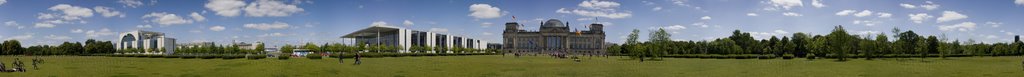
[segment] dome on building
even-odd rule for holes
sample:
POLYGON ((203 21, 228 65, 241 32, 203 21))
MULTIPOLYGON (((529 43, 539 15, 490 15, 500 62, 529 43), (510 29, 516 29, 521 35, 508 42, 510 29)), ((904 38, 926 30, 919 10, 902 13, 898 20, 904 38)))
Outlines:
POLYGON ((564 23, 559 20, 555 19, 551 19, 547 21, 540 27, 566 27, 564 23))

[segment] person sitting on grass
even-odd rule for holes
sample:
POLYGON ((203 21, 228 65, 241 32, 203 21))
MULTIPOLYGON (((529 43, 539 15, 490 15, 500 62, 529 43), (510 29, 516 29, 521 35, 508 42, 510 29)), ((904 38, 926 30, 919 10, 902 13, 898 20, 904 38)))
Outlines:
POLYGON ((355 59, 355 63, 353 64, 357 65, 361 64, 361 54, 360 53, 356 53, 356 56, 354 57, 355 59))
POLYGON ((13 62, 14 67, 15 65, 14 70, 20 72, 24 72, 27 71, 23 68, 24 64, 22 62, 21 63, 19 58, 18 58, 16 58, 14 64, 13 62))

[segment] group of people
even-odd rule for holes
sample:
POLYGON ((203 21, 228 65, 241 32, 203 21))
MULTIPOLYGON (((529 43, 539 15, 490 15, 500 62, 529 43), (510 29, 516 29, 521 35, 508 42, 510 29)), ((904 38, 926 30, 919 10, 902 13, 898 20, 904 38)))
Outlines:
MULTIPOLYGON (((356 54, 354 58, 355 60, 354 65, 358 65, 361 64, 361 54, 357 53, 354 54, 356 54)), ((339 56, 338 57, 339 63, 342 63, 343 65, 344 61, 343 60, 344 56, 339 56)), ((341 54, 343 55, 343 53, 339 53, 341 54)))
MULTIPOLYGON (((8 69, 4 63, 0 62, 0 72, 24 72, 28 71, 24 68, 25 63, 21 62, 19 58, 15 58, 15 62, 14 60, 12 64, 14 67, 15 68, 8 69)), ((32 65, 34 69, 38 70, 38 64, 40 64, 44 61, 42 60, 37 57, 33 59, 32 60, 32 65)))

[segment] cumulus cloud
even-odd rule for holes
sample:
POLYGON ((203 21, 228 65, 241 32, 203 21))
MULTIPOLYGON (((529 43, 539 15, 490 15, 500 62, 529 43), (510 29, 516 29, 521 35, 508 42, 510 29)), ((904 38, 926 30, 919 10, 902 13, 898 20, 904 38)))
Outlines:
POLYGON ((835 13, 835 15, 842 16, 850 15, 851 14, 857 11, 851 10, 842 10, 842 11, 835 13))
POLYGON ((491 6, 492 5, 486 4, 474 4, 470 6, 469 5, 469 10, 471 13, 467 16, 471 16, 475 18, 482 19, 498 18, 498 17, 502 16, 500 8, 491 6))
POLYGON ((274 0, 258 0, 256 1, 251 3, 243 9, 245 11, 246 15, 246 16, 259 17, 281 17, 290 16, 291 14, 300 12, 304 11, 304 9, 292 4, 287 4, 282 1, 274 0))
POLYGON ((662 7, 656 7, 652 8, 652 11, 658 11, 662 10, 662 7))
POLYGON ((139 29, 144 28, 152 28, 152 25, 146 24, 144 25, 137 25, 136 28, 141 28, 139 29))
POLYGON ((893 15, 890 13, 878 12, 877 14, 879 18, 889 18, 893 15))
POLYGON ((999 22, 993 22, 989 21, 991 22, 985 22, 985 24, 990 26, 994 28, 996 28, 1000 27, 1003 23, 999 22))
POLYGON ((123 5, 123 7, 138 8, 136 7, 140 6, 144 4, 139 0, 120 0, 116 2, 119 3, 123 5))
POLYGON ((107 28, 102 28, 102 29, 97 31, 95 30, 89 30, 85 32, 86 37, 91 38, 103 36, 107 36, 115 34, 113 33, 115 32, 111 32, 111 30, 107 28))
POLYGON ((909 20, 913 21, 915 23, 921 23, 926 20, 934 17, 925 13, 919 13, 917 14, 909 14, 908 17, 909 15, 909 20))
POLYGON ((373 22, 369 25, 372 26, 392 26, 387 23, 388 22, 380 21, 376 21, 374 22, 373 22))
POLYGON ((244 1, 240 0, 209 0, 209 2, 204 6, 208 9, 215 12, 216 14, 217 15, 229 17, 232 17, 240 15, 242 7, 246 7, 246 3, 244 1))
POLYGON ((403 25, 408 26, 414 25, 415 23, 411 21, 407 20, 405 20, 404 22, 403 20, 403 25))
POLYGON ((958 13, 954 11, 944 11, 941 17, 937 18, 937 23, 941 23, 941 22, 957 20, 962 19, 968 18, 968 16, 958 13))
POLYGON ((48 8, 48 10, 56 12, 57 13, 39 13, 37 17, 39 19, 43 21, 39 22, 36 22, 35 27, 38 28, 52 28, 56 26, 56 24, 68 24, 72 22, 86 23, 86 21, 82 20, 83 18, 92 17, 93 15, 93 9, 77 6, 75 6, 67 4, 59 4, 48 8))
POLYGON ((62 36, 52 35, 48 35, 50 36, 45 36, 45 38, 53 40, 68 40, 73 39, 71 37, 67 36, 62 36))
POLYGON ((671 25, 673 26, 668 26, 662 27, 663 29, 670 30, 681 30, 686 29, 688 28, 682 25, 671 25))
POLYGON ((174 14, 170 14, 165 12, 157 12, 153 13, 147 14, 142 17, 143 19, 150 18, 152 18, 146 22, 158 23, 157 24, 165 26, 170 25, 189 24, 190 24, 196 21, 195 20, 187 19, 183 17, 174 14))
POLYGON ((802 14, 791 12, 786 12, 782 14, 785 16, 802 16, 802 14))
POLYGON ((244 24, 243 27, 248 28, 260 30, 264 30, 281 29, 285 29, 289 27, 290 25, 286 23, 280 22, 275 22, 271 23, 258 23, 248 24, 244 24))
POLYGON ((902 3, 899 5, 904 8, 911 9, 918 8, 914 5, 902 3))
POLYGON ((556 9, 556 13, 572 14, 589 17, 601 17, 613 19, 624 18, 631 17, 632 16, 631 12, 627 11, 624 12, 617 9, 620 5, 618 2, 607 1, 589 0, 590 1, 585 1, 579 4, 578 8, 584 8, 582 9, 571 9, 561 8, 557 10, 556 9))
POLYGON ((8 1, 5 0, 0 0, 0 5, 2 5, 8 1))
POLYGON ((754 13, 747 13, 746 16, 758 16, 758 14, 754 13))
POLYGON ((280 33, 268 33, 266 34, 260 35, 257 37, 279 37, 288 36, 286 34, 280 33))
POLYGON ((866 26, 874 26, 874 25, 882 23, 881 21, 877 21, 865 20, 855 20, 854 19, 853 24, 862 24, 866 26))
POLYGON ((803 5, 801 0, 770 0, 770 2, 771 2, 773 6, 777 7, 781 7, 787 10, 788 10, 793 7, 796 6, 800 6, 802 7, 803 5))
POLYGON ((826 5, 824 5, 824 4, 819 1, 821 0, 812 0, 812 6, 817 7, 815 8, 819 8, 826 7, 826 5))
POLYGON ((704 16, 699 19, 704 20, 710 20, 712 18, 708 16, 704 16))
POLYGON ((194 12, 193 11, 190 15, 191 18, 192 16, 193 20, 198 21, 205 21, 206 18, 198 13, 194 12))
POLYGON ((854 16, 858 17, 862 17, 871 15, 872 13, 872 11, 868 10, 864 10, 858 13, 854 14, 854 16))
MULTIPOLYGON (((1024 5, 1024 0, 1015 0, 1014 3, 1020 5, 1024 5)), ((1 2, 0 4, 2 4, 1 2)))
POLYGON ((108 7, 98 6, 97 6, 92 9, 96 10, 94 11, 98 13, 104 17, 112 17, 117 16, 122 18, 126 16, 121 12, 120 11, 116 11, 113 9, 108 7))
POLYGON ((27 40, 32 39, 34 38, 34 34, 32 33, 26 33, 23 35, 11 36, 8 38, 4 40, 27 40))
POLYGON ((861 35, 873 35, 881 33, 880 31, 858 31, 854 34, 861 35))
POLYGON ((945 25, 939 26, 939 29, 943 31, 950 31, 954 30, 961 31, 971 31, 975 29, 976 25, 975 23, 971 22, 963 22, 958 24, 952 25, 945 25))
POLYGON ((489 27, 493 25, 493 23, 488 22, 485 22, 481 23, 481 26, 485 28, 489 27))
POLYGON ((209 30, 214 31, 222 31, 226 29, 225 27, 221 26, 217 25, 219 26, 214 26, 209 28, 209 30))

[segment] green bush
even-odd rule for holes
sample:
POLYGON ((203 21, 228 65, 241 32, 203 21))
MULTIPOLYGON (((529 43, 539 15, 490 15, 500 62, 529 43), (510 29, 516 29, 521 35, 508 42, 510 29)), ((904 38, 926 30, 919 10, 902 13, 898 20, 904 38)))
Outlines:
POLYGON ((288 54, 281 54, 276 57, 280 60, 286 60, 290 58, 290 55, 288 54))
POLYGON ((218 56, 216 55, 212 55, 206 54, 208 55, 199 55, 200 58, 205 59, 211 59, 218 58, 218 56))
POLYGON ((308 58, 311 59, 322 59, 322 56, 318 54, 308 54, 304 56, 308 58))
POLYGON ((254 55, 250 55, 245 58, 252 59, 262 59, 267 57, 267 55, 263 54, 252 54, 254 55))

